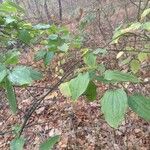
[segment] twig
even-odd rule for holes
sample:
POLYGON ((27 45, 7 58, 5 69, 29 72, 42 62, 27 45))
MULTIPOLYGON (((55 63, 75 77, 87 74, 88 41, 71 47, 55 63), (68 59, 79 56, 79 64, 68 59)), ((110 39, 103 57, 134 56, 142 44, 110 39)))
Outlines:
POLYGON ((82 61, 79 61, 77 62, 71 67, 67 70, 65 75, 50 89, 49 90, 47 93, 42 96, 36 101, 34 101, 32 105, 28 111, 27 112, 25 116, 25 118, 20 131, 19 136, 20 137, 29 119, 36 109, 47 95, 48 95, 53 91, 58 88, 59 85, 71 74, 75 66, 76 66, 82 61))
POLYGON ((140 21, 140 17, 141 9, 142 0, 139 0, 138 11, 137 20, 140 21))
POLYGON ((150 53, 150 51, 146 51, 136 50, 132 50, 118 49, 109 49, 106 51, 111 51, 118 52, 122 51, 126 53, 141 53, 139 52, 146 53, 150 53))

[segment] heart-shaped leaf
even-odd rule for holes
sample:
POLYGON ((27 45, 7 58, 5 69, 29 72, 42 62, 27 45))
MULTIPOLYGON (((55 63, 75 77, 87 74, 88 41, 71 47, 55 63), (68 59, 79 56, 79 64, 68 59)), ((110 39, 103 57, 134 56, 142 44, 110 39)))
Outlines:
POLYGON ((105 119, 110 126, 114 128, 118 128, 118 127, 124 119, 124 116, 126 112, 127 108, 127 96, 124 90, 120 89, 116 89, 118 90, 110 90, 106 91, 106 92, 102 98, 101 101, 102 111, 104 114, 105 119))

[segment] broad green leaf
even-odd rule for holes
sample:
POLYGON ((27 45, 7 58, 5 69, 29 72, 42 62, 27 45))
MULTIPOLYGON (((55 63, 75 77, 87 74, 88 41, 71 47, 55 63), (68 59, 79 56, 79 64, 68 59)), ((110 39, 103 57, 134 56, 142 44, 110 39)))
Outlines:
POLYGON ((52 40, 57 40, 58 36, 57 34, 51 34, 50 36, 49 34, 49 39, 52 40))
POLYGON ((40 30, 50 29, 48 28, 50 28, 50 25, 48 24, 38 24, 32 27, 35 29, 40 30))
POLYGON ((83 74, 79 74, 76 78, 72 79, 69 83, 69 86, 71 94, 73 100, 77 100, 79 96, 81 96, 86 90, 88 86, 90 78, 89 77, 89 73, 85 73, 83 74))
POLYGON ((8 77, 10 81, 14 84, 19 85, 23 85, 30 84, 34 81, 32 80, 37 80, 41 79, 42 76, 41 73, 40 73, 37 71, 29 67, 23 66, 18 66, 14 68, 12 72, 10 72, 8 77))
POLYGON ((95 67, 96 65, 96 56, 95 55, 91 53, 87 53, 86 55, 85 53, 84 60, 85 64, 89 66, 90 67, 95 67))
POLYGON ((2 82, 7 75, 7 68, 4 66, 6 65, 0 64, 0 84, 2 82))
POLYGON ((15 3, 9 0, 7 2, 9 5, 9 7, 13 7, 17 9, 17 11, 23 12, 24 13, 25 12, 24 9, 15 3))
POLYGON ((146 53, 142 53, 142 52, 138 54, 138 58, 140 62, 142 62, 146 60, 147 60, 148 56, 148 54, 146 53))
POLYGON ((23 150, 24 145, 25 143, 25 139, 21 137, 19 138, 17 138, 11 141, 10 146, 10 150, 23 150))
POLYGON ((97 90, 96 92, 97 88, 95 84, 93 83, 95 82, 89 82, 89 84, 85 92, 86 98, 87 96, 88 101, 92 102, 92 101, 96 100, 97 92, 97 90))
POLYGON ((0 11, 9 12, 16 13, 17 11, 24 12, 24 10, 18 5, 10 1, 6 1, 0 4, 0 11))
POLYGON ((64 96, 71 97, 71 94, 69 86, 69 82, 64 82, 66 83, 62 83, 59 87, 59 89, 64 96))
POLYGON ((44 62, 45 66, 49 65, 52 60, 54 56, 54 52, 48 51, 45 56, 44 58, 44 62))
POLYGON ((133 75, 128 73, 124 73, 117 70, 109 70, 105 71, 104 75, 104 79, 111 81, 125 82, 129 82, 138 83, 139 82, 138 78, 133 75))
POLYGON ((141 117, 148 121, 150 121, 150 97, 146 97, 140 94, 135 94, 131 96, 129 96, 128 101, 129 107, 136 113, 141 117))
POLYGON ((116 83, 116 81, 112 80, 107 80, 102 76, 96 76, 95 79, 96 80, 103 83, 108 84, 112 83, 116 83))
POLYGON ((145 31, 146 30, 150 31, 150 22, 147 22, 143 24, 142 27, 145 31))
POLYGON ((64 96, 71 96, 73 100, 77 100, 79 96, 81 96, 86 90, 88 86, 90 78, 89 75, 89 73, 83 73, 85 74, 80 74, 75 78, 71 80, 68 82, 61 84, 59 88, 61 92, 64 96))
POLYGON ((8 65, 9 64, 17 64, 19 62, 19 58, 20 52, 18 51, 10 51, 6 53, 5 58, 5 62, 4 63, 8 65))
POLYGON ((19 40, 26 44, 29 44, 32 38, 29 32, 30 31, 25 30, 27 29, 23 29, 19 31, 19 35, 18 36, 19 40))
POLYGON ((134 59, 130 62, 130 66, 133 73, 137 73, 139 71, 140 67, 140 62, 138 60, 134 59))
POLYGON ((44 142, 41 144, 40 143, 40 147, 39 150, 52 150, 52 149, 56 143, 60 140, 60 136, 59 135, 55 135, 57 136, 54 136, 48 139, 44 142))
POLYGON ((34 69, 30 68, 29 67, 30 72, 30 76, 32 80, 38 80, 42 79, 43 76, 42 76, 41 72, 38 71, 34 69))
POLYGON ((13 22, 16 21, 13 17, 9 16, 8 15, 5 19, 6 22, 4 23, 9 24, 13 22))
POLYGON ((96 55, 99 54, 105 55, 107 52, 108 51, 104 48, 99 48, 97 49, 92 53, 96 55))
POLYGON ((17 105, 15 93, 12 83, 7 79, 5 81, 5 88, 8 101, 10 107, 13 113, 16 114, 17 110, 17 105))
POLYGON ((63 52, 67 52, 69 48, 69 47, 67 43, 62 44, 64 45, 58 46, 58 49, 63 52))
POLYGON ((34 57, 34 60, 37 61, 44 59, 45 56, 47 52, 45 51, 47 50, 41 50, 37 52, 34 57))
POLYGON ((149 13, 150 15, 150 8, 146 9, 145 9, 143 13, 141 15, 141 20, 143 20, 149 13))
POLYGON ((116 89, 118 90, 110 90, 106 91, 106 92, 102 98, 101 101, 102 111, 104 114, 105 119, 110 126, 114 128, 118 128, 118 127, 122 122, 124 120, 124 116, 126 112, 127 108, 127 96, 124 90, 120 89, 116 89))

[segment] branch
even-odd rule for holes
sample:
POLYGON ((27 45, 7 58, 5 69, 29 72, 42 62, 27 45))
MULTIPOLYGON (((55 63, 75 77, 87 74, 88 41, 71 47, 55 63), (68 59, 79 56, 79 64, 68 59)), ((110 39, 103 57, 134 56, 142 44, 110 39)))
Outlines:
POLYGON ((48 92, 35 101, 33 103, 29 110, 27 112, 25 116, 25 118, 20 131, 19 136, 20 137, 27 123, 31 116, 39 105, 40 105, 44 98, 48 95, 53 91, 58 88, 58 87, 61 83, 65 81, 65 80, 72 72, 75 66, 76 66, 81 63, 81 61, 77 61, 76 63, 67 70, 65 75, 51 88, 48 90, 48 92))
POLYGON ((145 51, 137 50, 133 50, 119 49, 108 49, 107 51, 121 52, 122 51, 128 53, 141 53, 139 52, 146 53, 150 53, 150 51, 145 51))

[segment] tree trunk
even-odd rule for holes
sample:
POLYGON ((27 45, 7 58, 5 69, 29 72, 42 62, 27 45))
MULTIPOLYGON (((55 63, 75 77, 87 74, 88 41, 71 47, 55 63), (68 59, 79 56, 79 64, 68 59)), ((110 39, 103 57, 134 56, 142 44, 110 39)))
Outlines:
POLYGON ((62 1, 60 0, 58 0, 59 8, 59 18, 61 22, 62 20, 62 1))

